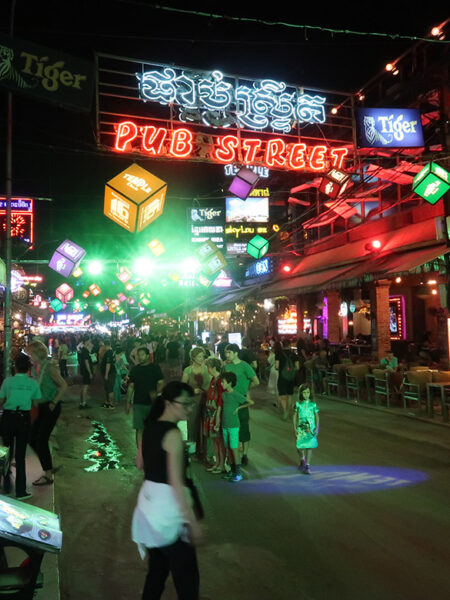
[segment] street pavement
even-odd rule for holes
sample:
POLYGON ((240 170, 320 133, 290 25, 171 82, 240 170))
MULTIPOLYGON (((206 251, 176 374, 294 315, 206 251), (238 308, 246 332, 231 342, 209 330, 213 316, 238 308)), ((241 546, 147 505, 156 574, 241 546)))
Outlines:
MULTIPOLYGON (((321 422, 318 449, 314 451, 311 477, 298 472, 292 424, 282 421, 272 405, 273 400, 262 386, 254 391, 255 406, 251 411, 252 443, 243 482, 231 483, 206 472, 200 463, 193 466, 205 510, 206 543, 199 550, 202 600, 399 600, 448 599, 448 558, 450 554, 449 467, 450 429, 398 416, 319 398, 321 422)), ((61 512, 64 540, 60 563, 61 600, 140 599, 147 566, 130 539, 130 521, 143 475, 134 467, 135 447, 131 418, 125 414, 123 402, 114 412, 100 408, 103 398, 99 380, 92 387, 89 411, 78 410, 79 384, 71 385, 55 435, 55 463, 62 466, 56 477, 55 493, 56 511, 61 512), (93 432, 93 420, 103 424, 119 452, 119 469, 86 472, 93 462, 82 458, 89 449, 98 451, 95 441, 87 441, 93 432)), ((170 580, 164 598, 174 600, 176 596, 170 580)))

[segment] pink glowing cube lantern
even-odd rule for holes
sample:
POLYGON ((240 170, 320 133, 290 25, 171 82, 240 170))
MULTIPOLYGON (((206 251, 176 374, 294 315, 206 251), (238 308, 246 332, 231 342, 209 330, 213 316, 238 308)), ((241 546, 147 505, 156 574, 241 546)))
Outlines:
POLYGON ((73 289, 66 283, 62 283, 56 290, 56 297, 64 304, 65 304, 71 300, 73 299, 74 293, 73 289))
POLYGON ((121 282, 125 284, 126 283, 131 279, 132 275, 131 271, 127 268, 123 266, 121 266, 119 271, 116 275, 121 282))

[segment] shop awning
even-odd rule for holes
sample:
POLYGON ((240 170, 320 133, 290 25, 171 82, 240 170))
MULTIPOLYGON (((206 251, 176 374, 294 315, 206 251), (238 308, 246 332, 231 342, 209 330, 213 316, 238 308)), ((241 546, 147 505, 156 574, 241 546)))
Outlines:
POLYGON ((343 274, 352 267, 348 266, 329 269, 324 271, 307 274, 283 280, 280 280, 262 288, 258 295, 268 297, 281 296, 290 293, 299 293, 311 290, 318 287, 323 288, 324 285, 332 286, 335 279, 343 274))
POLYGON ((393 253, 360 262, 340 276, 339 275, 336 283, 343 283, 350 280, 360 278, 367 274, 390 275, 410 272, 427 263, 437 259, 438 257, 446 254, 449 250, 444 244, 431 246, 399 253, 393 253))
POLYGON ((250 288, 240 289, 220 295, 219 297, 210 297, 205 299, 196 306, 196 310, 201 309, 211 312, 219 312, 232 309, 235 303, 239 302, 251 295, 254 290, 254 286, 250 288))

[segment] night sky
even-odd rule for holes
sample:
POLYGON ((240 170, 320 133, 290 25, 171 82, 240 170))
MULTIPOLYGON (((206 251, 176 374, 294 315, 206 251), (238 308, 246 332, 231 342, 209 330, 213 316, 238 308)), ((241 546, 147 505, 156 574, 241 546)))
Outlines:
MULTIPOLYGON (((92 61, 95 50, 141 59, 207 70, 217 69, 258 78, 270 78, 304 85, 352 92, 384 68, 385 63, 400 55, 412 42, 289 29, 281 26, 257 25, 171 13, 152 8, 150 3, 127 0, 56 2, 35 2, 18 0, 16 8, 15 35, 92 61)), ((59 242, 67 237, 87 247, 92 257, 96 254, 117 258, 134 251, 135 246, 156 236, 153 226, 136 238, 103 216, 103 184, 131 163, 128 158, 98 153, 96 148, 94 102, 91 115, 72 112, 16 95, 14 101, 13 194, 47 198, 53 201, 37 201, 36 238, 35 250, 25 256, 32 258, 48 258, 59 242)), ((328 27, 405 34, 422 36, 447 16, 435 2, 412 10, 409 2, 395 2, 395 14, 390 13, 393 4, 339 3, 331 10, 315 6, 315 12, 303 7, 308 3, 297 3, 295 12, 285 3, 279 12, 274 6, 262 9, 260 3, 202 3, 168 2, 167 5, 236 16, 246 16, 328 27)), ((174 224, 186 232, 185 215, 194 198, 208 198, 208 204, 221 197, 225 182, 223 167, 190 162, 150 161, 140 162, 169 184, 165 213, 157 222, 157 234, 167 245, 176 245, 173 238, 174 224)), ((280 174, 269 182, 271 189, 286 190, 294 183, 291 176, 280 174)), ((6 94, 2 88, 0 95, 3 110, 0 115, 0 140, 5 140, 6 94)), ((0 7, 0 30, 7 33, 9 1, 5 0, 0 7)), ((3 142, 0 148, 0 193, 4 193, 5 165, 3 142)), ((16 257, 25 250, 16 247, 16 257)))

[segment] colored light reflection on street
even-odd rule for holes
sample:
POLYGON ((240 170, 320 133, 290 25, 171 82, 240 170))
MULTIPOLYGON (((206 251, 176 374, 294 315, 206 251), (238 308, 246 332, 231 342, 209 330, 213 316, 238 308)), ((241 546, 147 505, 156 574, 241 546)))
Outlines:
POLYGON ((103 424, 97 421, 92 421, 92 425, 94 429, 93 434, 86 440, 92 447, 84 454, 83 458, 93 463, 91 466, 85 468, 84 470, 88 472, 97 472, 103 470, 110 470, 119 469, 119 458, 121 455, 117 446, 108 433, 103 424))
POLYGON ((236 486, 237 492, 245 495, 252 494, 280 494, 313 496, 318 495, 339 495, 377 492, 381 490, 394 492, 401 488, 422 483, 428 479, 428 474, 422 471, 392 467, 357 465, 338 465, 316 466, 312 465, 312 472, 310 476, 300 473, 296 466, 276 468, 271 470, 260 471, 260 479, 249 479, 245 481, 245 486, 236 486))

